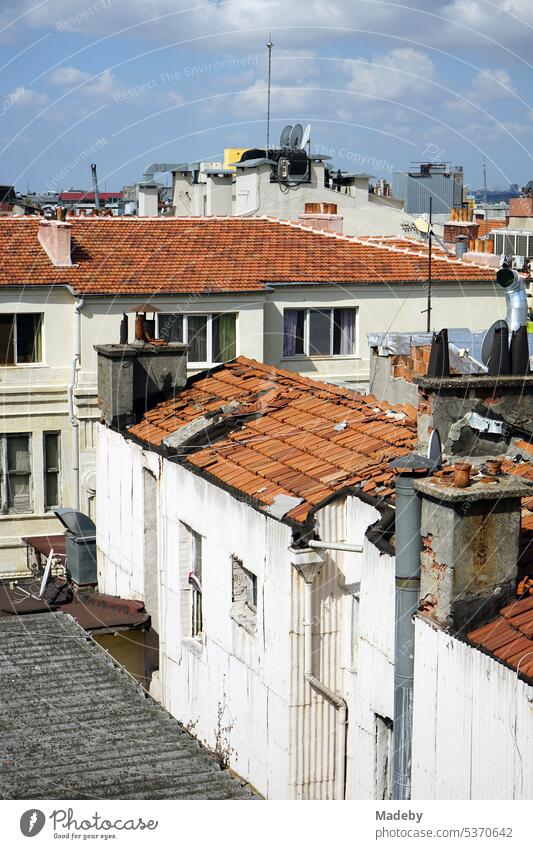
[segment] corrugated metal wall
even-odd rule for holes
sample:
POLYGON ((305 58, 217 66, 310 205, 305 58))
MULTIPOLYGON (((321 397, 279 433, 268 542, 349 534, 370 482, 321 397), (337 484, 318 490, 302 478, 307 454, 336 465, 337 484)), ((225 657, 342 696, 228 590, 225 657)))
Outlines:
POLYGON ((478 650, 460 641, 417 616, 416 621, 413 758, 413 799, 533 799, 533 688, 518 679, 514 672, 478 650))

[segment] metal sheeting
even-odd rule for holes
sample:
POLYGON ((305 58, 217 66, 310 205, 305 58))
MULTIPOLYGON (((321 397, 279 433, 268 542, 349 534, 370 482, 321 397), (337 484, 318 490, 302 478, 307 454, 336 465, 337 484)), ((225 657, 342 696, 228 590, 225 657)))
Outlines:
POLYGON ((531 707, 533 688, 517 678, 514 672, 487 655, 417 617, 416 622, 412 799, 533 799, 533 765, 530 757, 533 744, 533 712, 531 707))

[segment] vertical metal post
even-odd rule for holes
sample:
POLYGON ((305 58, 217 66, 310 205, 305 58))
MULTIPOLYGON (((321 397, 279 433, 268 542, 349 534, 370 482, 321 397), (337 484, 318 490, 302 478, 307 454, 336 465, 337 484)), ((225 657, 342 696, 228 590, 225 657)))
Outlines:
POLYGON ((267 118, 266 141, 266 149, 265 154, 268 158, 270 131, 270 115, 271 93, 271 65, 273 44, 270 33, 269 39, 266 45, 269 53, 268 58, 268 83, 267 106, 267 118))
POLYGON ((427 332, 431 332, 431 310, 432 306, 431 302, 432 298, 432 225, 432 196, 430 193, 429 202, 429 221, 428 244, 429 255, 428 258, 428 286, 427 309, 427 324, 426 328, 427 332))
POLYGON ((420 583, 420 554, 422 547, 420 533, 421 501, 413 486, 416 474, 404 473, 398 475, 396 481, 396 517, 395 522, 396 544, 395 571, 395 630, 393 744, 391 776, 391 800, 409 800, 411 791, 411 768, 414 662, 414 627, 413 616, 418 606, 420 583))

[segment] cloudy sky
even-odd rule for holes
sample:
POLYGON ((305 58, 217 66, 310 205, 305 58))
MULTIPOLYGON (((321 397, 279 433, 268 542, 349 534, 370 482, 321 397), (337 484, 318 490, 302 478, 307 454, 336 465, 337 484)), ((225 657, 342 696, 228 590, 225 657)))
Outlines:
POLYGON ((101 184, 111 189, 139 179, 147 163, 220 158, 224 146, 260 146, 265 138, 267 55, 265 44, 271 31, 273 43, 272 136, 275 140, 285 122, 311 122, 313 149, 332 155, 334 164, 345 170, 366 171, 385 178, 414 161, 429 159, 464 164, 467 183, 476 188, 482 184, 482 159, 486 159, 489 186, 523 183, 532 178, 533 117, 530 105, 533 76, 528 59, 533 35, 533 3, 529 0, 339 0, 227 0, 39 0, 0 0, 0 151, 0 183, 15 183, 20 190, 90 186, 90 162, 97 162, 101 184))

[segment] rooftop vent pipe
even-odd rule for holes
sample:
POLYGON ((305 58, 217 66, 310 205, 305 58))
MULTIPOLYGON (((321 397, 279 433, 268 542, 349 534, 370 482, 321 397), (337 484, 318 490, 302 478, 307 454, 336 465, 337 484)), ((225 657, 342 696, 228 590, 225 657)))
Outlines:
POLYGON ((96 165, 94 162, 91 166, 92 177, 94 196, 95 209, 98 214, 100 207, 100 200, 98 184, 96 165))
POLYGON ((421 518, 421 500, 414 487, 415 479, 426 474, 433 462, 420 455, 413 454, 390 461, 390 465, 398 471, 396 482, 396 505, 395 524, 396 544, 395 567, 395 625, 393 737, 391 773, 391 800, 409 800, 411 793, 411 768, 415 633, 413 617, 418 607, 420 588, 420 558, 422 543, 420 532, 421 518))
POLYGON ((516 331, 521 327, 526 325, 528 320, 528 309, 527 298, 524 281, 515 270, 511 269, 504 265, 498 271, 496 275, 496 281, 505 291, 507 310, 506 319, 510 332, 516 331))

